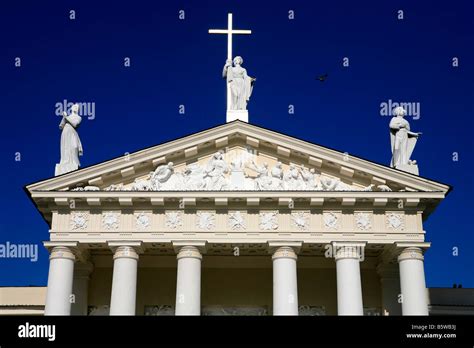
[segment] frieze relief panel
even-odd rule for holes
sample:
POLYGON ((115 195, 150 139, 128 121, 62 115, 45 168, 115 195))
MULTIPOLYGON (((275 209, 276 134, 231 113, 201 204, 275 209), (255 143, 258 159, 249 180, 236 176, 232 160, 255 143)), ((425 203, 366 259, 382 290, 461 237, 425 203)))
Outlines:
POLYGON ((117 230, 119 226, 120 220, 120 215, 122 215, 118 212, 110 211, 112 212, 103 212, 102 215, 102 228, 108 230, 117 230))
POLYGON ((164 215, 164 224, 167 229, 174 230, 178 230, 182 228, 183 224, 184 215, 182 211, 166 211, 164 215))
POLYGON ((70 216, 70 229, 74 231, 75 230, 86 230, 88 225, 90 224, 90 215, 88 212, 80 211, 75 211, 77 212, 72 212, 70 216))
POLYGON ((406 230, 405 215, 399 212, 389 212, 387 213, 386 214, 386 227, 388 230, 395 231, 402 231, 406 230))
POLYGON ((323 212, 322 216, 323 222, 323 226, 324 230, 329 231, 340 231, 342 226, 342 215, 340 212, 332 211, 325 211, 327 212, 323 212))
POLYGON ((371 223, 372 227, 367 231, 374 231, 376 232, 383 231, 390 234, 397 233, 404 234, 408 231, 415 232, 423 232, 422 214, 415 211, 375 211, 371 213, 372 218, 371 223))
POLYGON ((133 215, 135 215, 135 228, 138 230, 149 230, 151 226, 151 214, 148 212, 137 212, 133 215))
POLYGON ((247 220, 248 218, 246 212, 238 210, 239 211, 229 211, 228 216, 228 225, 230 229, 234 231, 237 230, 246 230, 247 228, 247 220))
POLYGON ((353 216, 354 218, 354 223, 357 231, 371 231, 373 228, 373 217, 371 212, 355 212, 353 216))
POLYGON ((195 221, 197 229, 207 231, 212 230, 215 228, 216 224, 215 219, 216 221, 216 215, 215 211, 198 211, 196 215, 195 216, 195 221))
POLYGON ((291 212, 291 220, 292 230, 299 231, 307 231, 314 227, 311 224, 310 212, 308 211, 295 211, 291 212))
POLYGON ((172 209, 136 210, 128 209, 126 210, 108 210, 74 211, 67 213, 54 213, 52 232, 92 232, 96 233, 133 232, 149 232, 172 233, 188 232, 199 233, 306 233, 313 235, 328 233, 397 233, 418 232, 422 231, 421 215, 416 212, 355 210, 351 211, 312 209, 276 209, 272 210, 246 209, 172 209))
POLYGON ((269 231, 273 231, 277 230, 279 226, 278 211, 261 211, 259 215, 259 226, 260 230, 269 231))

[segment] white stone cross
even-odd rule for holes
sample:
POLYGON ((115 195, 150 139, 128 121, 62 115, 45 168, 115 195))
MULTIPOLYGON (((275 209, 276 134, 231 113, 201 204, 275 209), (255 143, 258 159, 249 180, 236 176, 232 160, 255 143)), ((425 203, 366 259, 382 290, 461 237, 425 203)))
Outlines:
MULTIPOLYGON (((208 33, 211 34, 227 34, 227 60, 232 60, 232 35, 235 34, 251 34, 251 30, 239 30, 233 29, 233 18, 232 13, 228 13, 228 25, 227 29, 209 29, 208 33)), ((231 96, 229 89, 229 86, 227 86, 227 110, 229 110, 231 104, 230 100, 231 96)))

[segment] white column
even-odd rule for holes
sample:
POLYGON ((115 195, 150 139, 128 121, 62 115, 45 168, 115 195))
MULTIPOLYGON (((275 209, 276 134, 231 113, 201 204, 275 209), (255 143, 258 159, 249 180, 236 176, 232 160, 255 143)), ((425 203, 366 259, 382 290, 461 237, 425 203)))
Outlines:
POLYGON ((138 254, 132 246, 127 246, 123 245, 116 248, 114 255, 113 277, 112 284, 112 288, 110 308, 110 315, 135 315, 136 309, 136 296, 137 278, 138 254))
POLYGON ((361 282, 360 269, 360 265, 361 251, 363 246, 359 245, 347 244, 348 245, 335 244, 335 254, 337 277, 337 299, 338 315, 363 315, 363 308, 361 282))
POLYGON ((181 246, 177 256, 178 265, 177 266, 177 276, 176 299, 175 315, 200 315, 201 311, 201 264, 202 256, 199 250, 196 246, 181 246))
POLYGON ((50 256, 50 261, 45 310, 45 315, 70 315, 71 311, 71 297, 72 291, 75 256, 69 247, 57 246, 52 249, 50 256))
POLYGON ((298 315, 298 302, 297 279, 297 256, 292 247, 283 246, 275 250, 272 257, 273 263, 273 315, 298 315))
POLYGON ((428 315, 428 304, 426 290, 424 270, 424 257, 421 249, 416 247, 406 247, 401 253, 398 258, 400 273, 400 284, 402 296, 402 311, 403 315, 428 315))
POLYGON ((92 271, 93 267, 92 263, 89 262, 85 263, 76 263, 74 270, 73 284, 73 288, 72 292, 74 296, 74 300, 72 304, 71 311, 71 315, 87 315, 88 303, 88 291, 90 275, 92 271))

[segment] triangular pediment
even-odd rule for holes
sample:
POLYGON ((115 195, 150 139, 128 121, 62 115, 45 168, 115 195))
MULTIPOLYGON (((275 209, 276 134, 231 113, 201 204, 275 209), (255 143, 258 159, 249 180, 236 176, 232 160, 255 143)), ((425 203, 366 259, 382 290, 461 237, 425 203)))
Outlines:
MULTIPOLYGON (((310 187, 302 183, 284 184, 274 183, 265 188, 271 190, 321 190, 352 191, 387 189, 394 191, 410 191, 447 192, 451 188, 447 185, 440 183, 379 164, 276 132, 238 121, 225 124, 123 156, 26 186, 28 191, 65 191, 80 190, 87 186, 100 190, 150 190, 146 187, 140 187, 157 168, 172 162, 174 173, 182 176, 193 175, 196 168, 207 169, 216 153, 220 152, 229 170, 225 174, 227 182, 232 182, 230 170, 238 165, 242 166, 243 175, 246 179, 244 186, 225 186, 220 185, 194 186, 189 189, 201 189, 214 190, 233 189, 250 190, 260 187, 255 182, 259 175, 258 170, 267 165, 269 177, 273 168, 281 163, 282 176, 289 172, 291 168, 300 173, 314 173, 317 177, 317 183, 310 187)), ((179 180, 174 184, 161 185, 159 190, 187 190, 179 180)))

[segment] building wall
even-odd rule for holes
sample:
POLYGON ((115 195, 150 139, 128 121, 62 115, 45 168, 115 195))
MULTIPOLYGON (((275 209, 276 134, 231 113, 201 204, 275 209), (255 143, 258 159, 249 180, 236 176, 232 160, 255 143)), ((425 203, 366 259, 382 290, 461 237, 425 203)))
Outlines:
POLYGON ((44 315, 44 306, 46 294, 46 287, 0 287, 0 315, 44 315))

